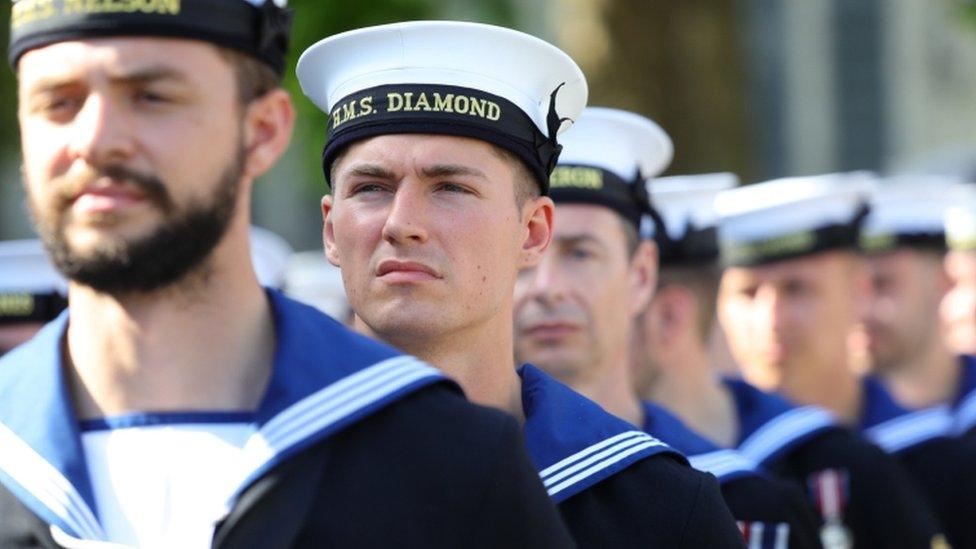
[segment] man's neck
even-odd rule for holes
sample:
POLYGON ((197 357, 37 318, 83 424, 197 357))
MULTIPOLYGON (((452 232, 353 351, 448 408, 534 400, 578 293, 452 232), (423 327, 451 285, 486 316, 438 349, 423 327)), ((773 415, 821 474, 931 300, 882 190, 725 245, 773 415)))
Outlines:
POLYGON ((607 412, 643 429, 644 414, 638 398, 634 393, 630 375, 628 358, 626 351, 607 358, 604 363, 595 368, 588 368, 589 371, 598 373, 597 377, 575 383, 569 383, 574 390, 597 403, 607 412))
POLYGON ((885 384, 898 403, 910 408, 918 409, 951 402, 956 397, 961 371, 956 358, 940 340, 930 345, 928 349, 914 359, 880 374, 885 384))
POLYGON ((863 398, 859 379, 847 366, 846 362, 841 361, 841 366, 827 365, 821 368, 819 375, 814 375, 815 366, 795 365, 796 370, 807 370, 801 378, 795 379, 785 379, 779 389, 781 393, 798 404, 816 405, 831 411, 842 423, 852 426, 857 425, 861 419, 863 398))
POLYGON ((734 400, 711 369, 706 349, 702 346, 688 345, 660 357, 659 374, 644 397, 659 404, 675 414, 693 430, 723 447, 734 446, 739 435, 734 400))
POLYGON ((359 318, 356 323, 357 330, 367 335, 384 341, 438 368, 459 384, 470 401, 505 411, 520 421, 525 420, 521 396, 521 383, 513 357, 514 351, 512 316, 510 312, 506 314, 501 314, 477 326, 457 331, 434 334, 426 337, 413 335, 406 337, 387 336, 373 331, 359 318))
POLYGON ((69 368, 73 397, 80 418, 89 418, 144 411, 251 410, 258 404, 270 375, 274 350, 274 328, 269 303, 250 270, 249 263, 240 266, 245 275, 226 276, 220 271, 212 271, 205 278, 186 282, 186 287, 174 287, 156 292, 111 296, 74 283, 69 290, 70 316, 64 355, 69 368))

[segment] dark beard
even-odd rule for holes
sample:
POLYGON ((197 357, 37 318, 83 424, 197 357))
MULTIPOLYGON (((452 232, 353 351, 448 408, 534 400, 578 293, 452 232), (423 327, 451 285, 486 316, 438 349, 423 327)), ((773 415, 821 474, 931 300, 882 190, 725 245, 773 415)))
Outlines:
POLYGON ((93 255, 81 256, 71 249, 66 237, 63 219, 53 230, 38 223, 39 232, 56 267, 65 277, 100 292, 112 295, 134 292, 151 292, 174 284, 202 265, 225 234, 236 208, 243 168, 243 150, 239 150, 237 157, 225 169, 209 202, 191 203, 184 211, 176 212, 161 182, 153 178, 127 172, 123 169, 107 170, 125 172, 128 180, 147 192, 147 196, 168 216, 162 226, 146 238, 120 243, 108 249, 97 250, 93 255))

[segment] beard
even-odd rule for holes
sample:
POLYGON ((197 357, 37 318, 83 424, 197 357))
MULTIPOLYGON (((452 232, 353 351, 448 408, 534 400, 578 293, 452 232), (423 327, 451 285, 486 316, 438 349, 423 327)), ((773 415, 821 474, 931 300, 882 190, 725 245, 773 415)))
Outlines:
POLYGON ((55 208, 46 217, 32 200, 31 209, 39 234, 57 269, 67 278, 102 293, 113 295, 138 292, 150 292, 176 284, 204 266, 206 260, 223 237, 234 215, 241 185, 244 151, 241 145, 234 160, 225 167, 212 193, 208 198, 177 208, 163 183, 152 175, 141 174, 119 165, 89 171, 84 177, 63 183, 64 190, 57 199, 55 208), (72 247, 67 235, 67 212, 73 196, 88 183, 102 177, 108 177, 135 187, 163 213, 164 221, 150 235, 136 239, 114 241, 84 254, 72 247))

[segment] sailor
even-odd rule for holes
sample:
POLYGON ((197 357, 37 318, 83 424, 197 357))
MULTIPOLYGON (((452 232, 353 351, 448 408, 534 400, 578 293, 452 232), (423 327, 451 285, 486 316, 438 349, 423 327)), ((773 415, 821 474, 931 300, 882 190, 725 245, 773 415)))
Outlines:
POLYGON ((550 182, 550 195, 556 204, 553 241, 537 267, 521 271, 516 288, 516 357, 521 361, 530 362, 628 422, 685 453, 693 467, 718 477, 726 503, 746 536, 755 547, 820 547, 815 520, 798 489, 763 477, 758 467, 731 450, 723 450, 699 437, 657 404, 639 401, 632 388, 629 358, 633 318, 645 307, 654 290, 657 271, 656 247, 652 241, 641 238, 640 226, 645 217, 656 214, 648 200, 644 181, 666 168, 672 157, 672 141, 656 123, 636 114, 616 109, 589 107, 562 140, 563 150, 550 182))
POLYGON ((728 546, 742 542, 713 480, 689 468, 683 457, 665 444, 617 418, 529 364, 517 369, 513 356, 513 292, 517 271, 536 265, 551 239, 553 204, 546 195, 560 148, 556 136, 579 116, 588 95, 584 76, 573 60, 554 46, 521 32, 489 25, 451 22, 413 22, 359 29, 323 40, 302 54, 297 70, 303 90, 321 109, 332 114, 322 164, 332 192, 322 200, 327 258, 340 268, 358 328, 426 360, 457 380, 472 401, 501 409, 522 421, 530 455, 578 545, 591 547, 728 546))
POLYGON ((0 547, 279 547, 302 546, 554 546, 570 540, 526 455, 517 423, 500 413, 472 405, 435 368, 347 330, 320 313, 259 285, 250 257, 249 218, 252 185, 286 151, 293 125, 294 107, 280 85, 291 13, 273 2, 232 0, 122 1, 19 0, 13 4, 10 61, 17 71, 25 187, 36 226, 57 269, 69 279, 69 308, 28 342, 0 360, 0 547))
POLYGON ((948 249, 945 262, 945 267, 952 286, 943 303, 942 315, 947 327, 950 345, 957 354, 976 355, 976 185, 969 183, 959 185, 954 194, 958 196, 957 202, 947 210, 944 224, 948 249))
POLYGON ((960 400, 962 382, 967 373, 964 360, 949 349, 939 317, 940 304, 950 283, 944 269, 945 239, 943 218, 948 207, 960 201, 955 180, 930 176, 905 176, 888 179, 873 192, 870 203, 871 210, 861 228, 860 242, 871 279, 871 290, 859 332, 872 374, 862 380, 863 399, 860 426, 867 438, 898 459, 923 490, 945 528, 948 541, 955 547, 976 547, 976 526, 971 519, 976 510, 972 495, 976 490, 976 470, 969 465, 976 462, 976 444, 957 438, 956 408, 960 400))
POLYGON ((66 282, 50 262, 39 239, 0 241, 0 357, 32 337, 44 324, 57 317, 66 305, 66 282))
POLYGON ((658 245, 660 261, 656 290, 650 302, 636 318, 630 356, 635 393, 649 405, 648 417, 654 417, 650 410, 659 409, 656 435, 691 453, 662 430, 673 424, 684 425, 691 441, 698 440, 699 453, 713 458, 691 458, 692 464, 704 463, 725 468, 715 473, 723 483, 723 493, 747 538, 773 541, 772 533, 786 525, 790 528, 789 546, 820 546, 818 522, 802 491, 788 481, 753 478, 768 473, 757 464, 730 447, 734 441, 721 439, 721 432, 714 429, 715 423, 735 415, 734 402, 709 354, 710 334, 714 332, 715 301, 720 273, 715 228, 716 216, 712 203, 717 192, 737 186, 738 178, 729 172, 653 178, 647 185, 657 222, 644 227, 658 245), (776 497, 776 493, 790 492, 794 495, 776 497), (717 459, 728 454, 735 458, 717 459))
POLYGON ((949 344, 953 351, 961 354, 964 368, 955 408, 957 432, 976 438, 976 287, 976 185, 965 184, 955 189, 954 194, 959 197, 955 204, 946 210, 944 225, 948 250, 945 259, 945 270, 951 285, 942 302, 941 315, 948 334, 949 344))
POLYGON ((865 200, 874 178, 857 173, 783 179, 720 192, 713 203, 719 216, 718 237, 721 259, 725 267, 718 293, 717 316, 745 379, 726 381, 736 406, 736 418, 716 427, 724 441, 733 440, 740 451, 767 466, 773 472, 804 484, 822 519, 823 546, 827 547, 927 547, 945 542, 939 526, 918 489, 895 460, 842 426, 857 427, 862 404, 862 385, 847 364, 847 339, 856 320, 867 280, 857 254, 858 228, 866 211, 865 200), (762 391, 780 391, 799 406, 762 391))

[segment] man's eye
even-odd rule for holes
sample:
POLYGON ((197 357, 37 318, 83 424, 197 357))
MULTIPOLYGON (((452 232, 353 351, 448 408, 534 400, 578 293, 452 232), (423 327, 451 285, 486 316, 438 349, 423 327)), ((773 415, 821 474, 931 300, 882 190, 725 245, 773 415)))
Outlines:
POLYGON ((357 185, 352 188, 349 194, 351 195, 355 195, 367 193, 376 193, 385 191, 386 187, 380 184, 374 183, 362 183, 364 184, 357 185))
POLYGON ((574 248, 569 251, 569 257, 576 260, 583 260, 591 258, 595 255, 592 251, 586 249, 578 248, 574 248))
POLYGON ((452 183, 441 183, 437 188, 441 190, 453 193, 471 194, 471 191, 463 186, 452 183))
POLYGON ((141 90, 135 93, 135 100, 141 103, 156 104, 160 104, 169 102, 169 98, 162 94, 148 90, 141 90))

